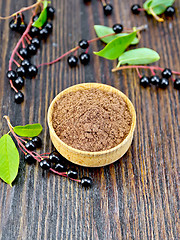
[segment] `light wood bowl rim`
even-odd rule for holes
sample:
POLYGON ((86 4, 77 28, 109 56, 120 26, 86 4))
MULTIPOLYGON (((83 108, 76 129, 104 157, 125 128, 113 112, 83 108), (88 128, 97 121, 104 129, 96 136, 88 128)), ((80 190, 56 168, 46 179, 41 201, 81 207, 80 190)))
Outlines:
POLYGON ((51 134, 53 134, 57 142, 58 142, 63 145, 67 148, 72 152, 76 152, 78 154, 95 156, 96 155, 101 155, 113 152, 120 148, 125 144, 134 133, 135 128, 136 124, 136 113, 134 107, 132 103, 126 95, 119 90, 109 85, 104 84, 100 83, 80 83, 82 84, 77 84, 67 88, 59 93, 52 101, 49 107, 48 112, 48 124, 51 134), (86 89, 90 89, 91 88, 95 88, 100 89, 104 91, 107 91, 116 93, 122 97, 125 101, 127 104, 129 109, 132 116, 132 121, 130 130, 128 134, 124 140, 121 143, 114 147, 110 149, 101 151, 92 152, 80 150, 72 147, 68 145, 59 138, 56 133, 53 127, 52 122, 52 114, 54 109, 54 105, 57 100, 67 93, 80 90, 86 89))

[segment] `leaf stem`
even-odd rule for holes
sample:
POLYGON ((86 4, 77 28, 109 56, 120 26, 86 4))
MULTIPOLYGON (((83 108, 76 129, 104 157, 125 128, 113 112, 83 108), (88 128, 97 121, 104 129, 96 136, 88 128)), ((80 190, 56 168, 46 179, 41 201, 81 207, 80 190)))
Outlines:
POLYGON ((164 19, 157 16, 151 7, 149 9, 153 17, 159 22, 164 22, 164 19))

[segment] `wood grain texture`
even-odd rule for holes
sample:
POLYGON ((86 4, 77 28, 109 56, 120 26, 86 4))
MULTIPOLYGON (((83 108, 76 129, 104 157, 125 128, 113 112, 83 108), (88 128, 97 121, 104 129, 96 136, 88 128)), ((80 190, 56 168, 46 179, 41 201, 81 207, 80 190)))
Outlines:
MULTIPOLYGON (((136 239, 175 240, 180 239, 179 210, 179 202, 180 191, 179 187, 180 135, 180 91, 174 90, 171 82, 167 90, 157 89, 153 87, 145 89, 140 87, 138 77, 133 69, 112 74, 111 69, 116 66, 116 61, 108 61, 93 55, 93 51, 100 50, 103 46, 101 42, 93 43, 89 50, 91 55, 91 64, 85 67, 80 64, 76 69, 70 69, 67 65, 66 59, 50 67, 42 67, 35 80, 27 80, 24 88, 25 100, 22 105, 16 105, 13 101, 14 95, 6 78, 6 73, 11 52, 19 38, 18 34, 10 31, 8 25, 10 21, 0 21, 0 101, 1 105, 0 114, 0 135, 9 131, 2 115, 8 115, 11 119, 13 125, 40 122, 45 129, 41 135, 44 143, 42 151, 51 151, 53 147, 50 141, 47 125, 47 109, 52 99, 62 90, 77 83, 88 82, 102 82, 113 86, 125 93, 134 104, 137 114, 137 125, 133 143, 126 155, 119 161, 107 167, 95 169, 79 167, 79 175, 90 175, 94 181, 92 189, 86 190, 76 183, 50 173, 43 175, 41 169, 37 166, 26 166, 23 160, 23 155, 21 155, 20 169, 13 188, 0 181, 0 240, 58 239, 76 240, 105 240, 136 239)), ((150 17, 146 17, 144 13, 137 16, 131 14, 130 7, 134 2, 133 0, 126 1, 114 0, 109 1, 114 5, 114 11, 111 17, 104 17, 100 1, 95 1, 85 6, 82 0, 71 1, 63 0, 53 0, 52 4, 56 9, 56 16, 53 22, 54 29, 52 34, 31 62, 35 64, 53 60, 76 45, 81 38, 91 39, 96 36, 92 25, 97 24, 111 26, 118 21, 127 27, 137 26, 148 24, 149 30, 143 33, 138 47, 151 47, 160 54, 161 58, 159 65, 163 67, 167 66, 175 70, 180 70, 180 19, 179 15, 180 1, 175 0, 176 14, 173 19, 168 19, 163 23, 158 23, 150 17)), ((7 15, 34 2, 33 0, 5 0, 0 0, 0 15, 7 15)), ((31 12, 26 12, 25 17, 29 19, 31 12)), ((138 1, 142 6, 143 0, 138 1)))

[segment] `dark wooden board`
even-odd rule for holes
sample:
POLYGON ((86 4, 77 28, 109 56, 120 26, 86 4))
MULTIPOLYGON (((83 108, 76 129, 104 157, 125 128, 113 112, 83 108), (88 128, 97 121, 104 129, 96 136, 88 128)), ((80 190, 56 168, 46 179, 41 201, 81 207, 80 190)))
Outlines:
MULTIPOLYGON (((76 183, 50 173, 43 176, 39 166, 26 166, 23 160, 23 155, 21 155, 20 169, 13 188, 0 181, 0 240, 35 239, 71 239, 75 240, 96 239, 102 240, 139 239, 148 239, 163 240, 180 238, 179 219, 179 201, 180 191, 179 187, 180 119, 180 92, 173 89, 172 81, 167 90, 157 89, 153 87, 145 89, 140 87, 138 78, 134 70, 123 71, 115 74, 111 73, 111 69, 116 65, 116 61, 108 61, 93 55, 92 51, 101 49, 103 45, 99 41, 90 46, 91 64, 85 67, 81 65, 73 70, 69 68, 65 59, 50 67, 42 67, 35 80, 27 80, 24 88, 25 100, 22 105, 16 105, 13 101, 14 96, 6 76, 10 55, 20 35, 10 31, 8 25, 10 20, 0 22, 0 99, 1 103, 0 116, 0 134, 2 135, 9 130, 2 115, 8 115, 11 119, 13 125, 39 122, 45 127, 41 135, 44 144, 41 151, 51 151, 53 147, 50 141, 47 123, 47 110, 52 99, 62 90, 77 83, 90 82, 102 82, 113 86, 125 93, 131 100, 135 106, 137 114, 137 125, 133 143, 126 155, 119 161, 106 167, 93 169, 78 167, 80 177, 84 174, 90 175, 94 181, 93 188, 86 190, 76 183)), ((78 41, 83 38, 90 39, 96 37, 93 28, 94 23, 110 26, 120 21, 126 27, 138 26, 148 23, 149 29, 143 33, 138 47, 151 47, 160 54, 161 58, 159 65, 163 67, 167 66, 175 70, 180 70, 180 19, 179 15, 180 1, 175 0, 176 13, 175 18, 167 20, 163 23, 159 23, 142 13, 138 17, 130 13, 130 6, 138 1, 142 6, 143 0, 133 1, 110 0, 114 7, 114 11, 111 17, 104 17, 100 1, 93 0, 91 4, 87 6, 80 0, 73 1, 61 0, 55 0, 51 2, 56 9, 56 16, 53 22, 53 33, 33 59, 34 64, 50 61, 77 45, 78 41)), ((21 0, 17 1, 11 0, 0 0, 0 16, 8 15, 24 6, 29 5, 35 1, 21 0)), ((26 19, 30 19, 30 11, 25 14, 26 19)))

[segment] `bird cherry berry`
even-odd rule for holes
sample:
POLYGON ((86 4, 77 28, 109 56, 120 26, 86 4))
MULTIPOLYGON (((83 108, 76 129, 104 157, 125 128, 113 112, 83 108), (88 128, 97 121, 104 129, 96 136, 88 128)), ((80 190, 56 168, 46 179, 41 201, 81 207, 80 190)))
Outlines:
POLYGON ((30 78, 33 78, 37 75, 38 71, 37 67, 34 65, 30 65, 28 68, 27 73, 30 78))
POLYGON ((31 40, 31 44, 35 45, 37 49, 38 48, 40 47, 40 40, 38 38, 34 38, 31 40))
POLYGON ((7 73, 7 78, 11 80, 15 80, 17 77, 17 73, 13 70, 9 70, 7 73))
POLYGON ((146 76, 142 76, 140 79, 140 85, 146 88, 148 85, 149 87, 150 82, 149 78, 146 76))
POLYGON ((32 156, 28 153, 27 153, 24 158, 24 159, 28 164, 32 164, 36 162, 36 160, 32 157, 34 156, 32 156))
POLYGON ((107 5, 103 6, 104 13, 106 16, 111 15, 111 14, 113 10, 113 6, 110 4, 105 4, 107 5))
POLYGON ((28 59, 24 59, 21 63, 21 66, 24 67, 24 68, 26 71, 31 64, 29 60, 28 59))
POLYGON ((160 82, 160 78, 156 75, 152 76, 150 79, 150 83, 154 85, 158 86, 160 82))
POLYGON ((20 26, 17 21, 16 22, 13 18, 9 23, 9 28, 13 31, 18 31, 19 26, 20 26))
POLYGON ((53 19, 55 11, 55 10, 52 6, 48 6, 47 9, 47 17, 51 19, 53 19))
POLYGON ((28 45, 27 48, 28 55, 31 56, 35 55, 37 52, 37 47, 33 44, 32 43, 28 45))
POLYGON ((83 187, 91 187, 92 183, 92 179, 89 177, 82 177, 81 179, 81 183, 83 187))
POLYGON ((87 40, 86 39, 82 39, 81 41, 80 39, 78 46, 79 44, 79 47, 83 49, 87 49, 89 46, 89 44, 87 40))
POLYGON ((27 141, 25 144, 25 148, 30 151, 34 151, 36 148, 36 147, 33 141, 31 140, 27 141))
POLYGON ((67 166, 66 168, 65 164, 61 163, 56 163, 53 167, 54 170, 58 172, 66 172, 67 170, 67 166))
POLYGON ((78 178, 78 174, 76 170, 72 169, 70 169, 67 171, 67 175, 69 178, 76 179, 78 178))
POLYGON ((84 52, 85 53, 81 53, 79 57, 80 61, 83 65, 87 65, 89 63, 90 59, 90 55, 89 54, 84 52))
POLYGON ((174 82, 174 88, 178 90, 180 90, 180 78, 177 78, 174 82))
POLYGON ((47 29, 49 35, 52 31, 53 29, 53 24, 49 22, 47 22, 44 27, 45 28, 47 29))
POLYGON ((14 98, 15 102, 18 104, 22 103, 24 100, 24 96, 22 92, 21 91, 17 91, 19 92, 15 93, 14 98))
POLYGON ((115 33, 121 33, 123 30, 123 25, 121 24, 114 24, 112 28, 115 33))
POLYGON ((30 29, 29 33, 28 34, 32 37, 38 36, 39 34, 39 30, 40 32, 39 28, 32 26, 30 29))
POLYGON ((159 83, 159 87, 164 89, 167 88, 169 84, 169 80, 166 78, 162 78, 159 83))
POLYGON ((23 58, 25 59, 29 57, 28 52, 26 48, 20 48, 18 51, 19 53, 22 57, 23 58))
POLYGON ((163 78, 167 78, 167 79, 171 77, 172 75, 172 71, 170 69, 166 68, 162 71, 162 76, 163 78))
POLYGON ((45 160, 41 160, 39 164, 42 169, 45 170, 49 170, 51 168, 51 164, 49 160, 47 159, 43 159, 45 160))
POLYGON ((27 24, 23 22, 22 22, 18 28, 18 32, 22 34, 24 33, 27 27, 27 24))
POLYGON ((20 67, 17 67, 16 71, 18 76, 23 77, 27 76, 26 75, 26 71, 24 67, 22 66, 18 66, 20 67))
POLYGON ((72 55, 70 55, 67 60, 68 63, 70 67, 75 67, 76 65, 77 67, 78 59, 76 56, 72 55))
POLYGON ((22 89, 22 88, 24 85, 24 79, 22 77, 18 76, 14 81, 13 79, 13 84, 16 89, 18 90, 22 89))
POLYGON ((49 159, 52 163, 56 163, 61 162, 62 157, 58 152, 54 151, 49 154, 49 159))
POLYGON ((167 17, 172 17, 175 13, 175 8, 173 6, 169 6, 169 8, 168 6, 165 12, 164 12, 167 17))
POLYGON ((42 145, 42 141, 40 137, 37 136, 32 138, 32 142, 35 144, 36 148, 40 148, 42 145))
POLYGON ((41 39, 42 39, 46 40, 48 36, 48 30, 46 28, 42 28, 39 33, 40 40, 41 39))
POLYGON ((133 14, 139 14, 140 12, 140 10, 138 10, 142 7, 140 5, 136 4, 135 4, 131 6, 131 10, 133 14))

